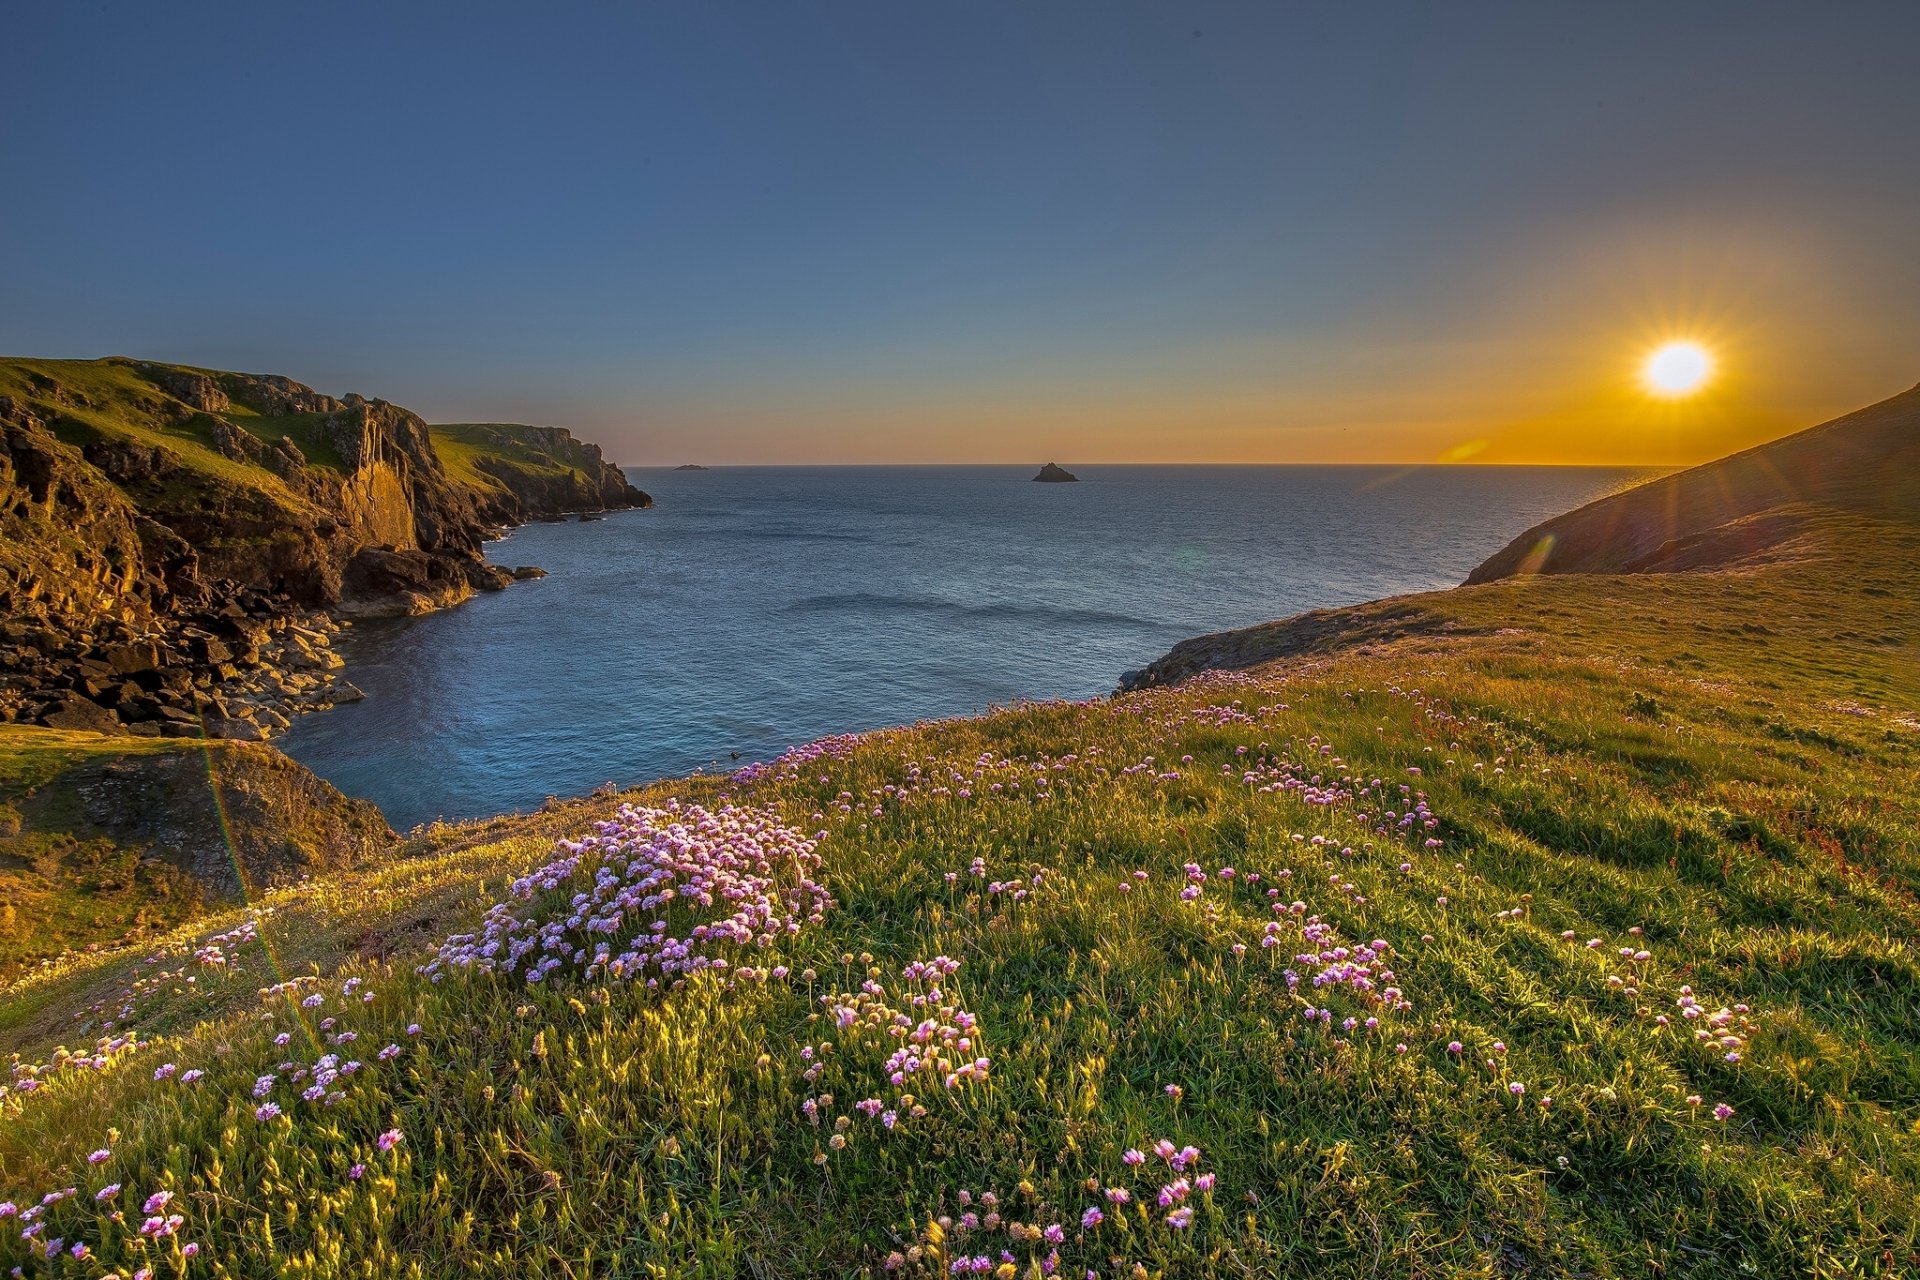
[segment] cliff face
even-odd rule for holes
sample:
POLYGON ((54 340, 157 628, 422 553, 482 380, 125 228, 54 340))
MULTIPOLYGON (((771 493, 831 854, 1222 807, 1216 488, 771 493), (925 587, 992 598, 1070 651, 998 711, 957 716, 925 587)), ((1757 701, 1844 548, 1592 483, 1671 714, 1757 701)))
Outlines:
POLYGON ((58 622, 110 617, 133 623, 185 601, 202 602, 222 583, 257 589, 303 607, 424 609, 506 581, 478 552, 487 528, 468 489, 449 478, 419 417, 397 406, 352 395, 340 401, 282 377, 210 372, 122 360, 85 362, 0 361, 0 419, 5 422, 10 469, 2 482, 25 497, 10 504, 19 527, 5 530, 9 563, 0 565, 0 602, 10 615, 58 622), (370 550, 385 558, 376 566, 357 563, 370 550), (71 569, 87 570, 75 590, 71 569))
POLYGON ((1475 569, 1466 582, 1476 584, 1529 574, 1677 572, 1728 567, 1769 553, 1797 537, 1820 508, 1911 517, 1920 512, 1920 386, 1808 430, 1601 499, 1533 527, 1475 569))
POLYGON ((360 617, 421 613, 508 584, 512 575, 482 558, 481 543, 501 525, 550 511, 650 504, 592 447, 557 429, 500 429, 523 433, 482 449, 460 446, 456 475, 442 459, 427 424, 405 408, 351 394, 339 400, 283 377, 219 372, 115 358, 95 361, 0 360, 0 677, 0 718, 101 730, 152 721, 169 706, 183 715, 208 701, 204 692, 244 671, 265 642, 261 627, 303 609, 360 617), (145 682, 137 694, 118 692, 131 678, 145 682))
POLYGON ((431 428, 435 445, 454 475, 473 490, 481 516, 502 525, 566 513, 652 506, 651 496, 631 485, 618 467, 604 460, 599 446, 575 439, 566 429, 516 424, 436 424, 431 428))

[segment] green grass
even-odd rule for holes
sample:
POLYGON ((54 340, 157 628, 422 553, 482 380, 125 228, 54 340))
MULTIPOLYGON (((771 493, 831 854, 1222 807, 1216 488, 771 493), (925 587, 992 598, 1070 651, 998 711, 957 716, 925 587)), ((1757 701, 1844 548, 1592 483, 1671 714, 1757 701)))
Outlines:
MULTIPOLYGON (((556 833, 583 832, 614 800, 424 837, 391 865, 275 893, 258 905, 262 943, 232 944, 218 967, 188 963, 191 939, 240 920, 221 916, 156 952, 73 955, 0 991, 0 1038, 40 1061, 55 1040, 141 1028, 157 1041, 0 1104, 0 1195, 20 1201, 73 1185, 47 1232, 86 1240, 123 1273, 146 1256, 190 1276, 504 1275, 837 1276, 877 1272, 896 1250, 916 1276, 959 1254, 1012 1252, 1020 1276, 1049 1251, 1025 1227, 1063 1227, 1061 1274, 1200 1276, 1896 1276, 1920 1270, 1920 795, 1920 585, 1911 526, 1833 517, 1819 547, 1748 574, 1525 580, 1351 610, 1342 637, 1268 670, 1084 705, 1032 706, 864 737, 848 755, 758 783, 671 780, 630 798, 758 805, 820 839, 832 911, 751 961, 792 967, 787 981, 695 981, 667 993, 562 974, 541 985, 460 971, 436 986, 414 971, 444 935, 467 930, 556 833), (939 953, 962 961, 948 993, 978 1017, 985 1082, 914 1090, 929 1113, 888 1133, 852 1104, 891 1098, 875 1041, 836 1030, 820 1001, 939 953), (1353 944, 1380 938, 1408 1010, 1287 983, 1301 918, 1270 911, 1270 886, 1353 944), (1439 826, 1382 836, 1357 811, 1247 786, 1241 770, 1263 756, 1323 775, 1423 789, 1439 826), (341 1016, 367 1066, 332 1108, 281 1099, 292 1118, 255 1121, 254 1077, 325 1051, 319 1015, 341 1016), (1150 1200, 1166 1167, 1129 1168, 1121 1153, 1163 1137, 1197 1146, 1217 1182, 1186 1231, 1087 1189, 1123 1183, 1150 1200), (166 1188, 201 1256, 126 1244, 90 1198, 106 1181, 125 1183, 122 1208, 166 1188), (1739 1029, 1740 1061, 1695 1040, 1678 1004, 1683 986, 1739 1029), (327 1005, 311 1012, 259 989, 297 974, 327 974, 327 1005), (963 1193, 999 1196, 1000 1226, 956 1234, 963 1193), (1374 1034, 1308 1024, 1308 1005, 1382 1021, 1374 1034), (209 1073, 192 1087, 151 1078, 166 1061, 209 1073), (1178 897, 1189 861, 1212 877, 1195 902, 1178 897), (367 1005, 339 1000, 349 975, 377 993, 367 1005), (1259 946, 1268 919, 1284 920, 1280 948, 1259 946), (1083 1233, 1080 1214, 1098 1202, 1108 1220, 1083 1233)), ((0 1262, 25 1262, 8 1230, 0 1262)))
POLYGON ((484 490, 506 492, 505 483, 477 465, 484 460, 491 460, 531 474, 558 477, 582 475, 579 469, 560 464, 549 454, 531 445, 513 439, 514 426, 510 424, 433 424, 430 429, 434 448, 452 478, 466 485, 484 490))
POLYGON ((172 879, 159 869, 142 865, 140 855, 94 833, 74 834, 78 821, 75 772, 86 765, 197 749, 199 744, 0 724, 0 978, 20 969, 23 959, 89 940, 111 939, 131 927, 150 927, 184 921, 196 908, 191 898, 173 892, 172 879))
POLYGON ((327 414, 264 415, 236 402, 222 415, 236 426, 269 443, 277 442, 283 437, 291 438, 300 450, 307 463, 338 472, 346 471, 346 465, 335 444, 320 431, 327 414))
MULTIPOLYGON (((177 419, 162 408, 170 398, 128 362, 116 359, 85 361, 0 358, 0 392, 29 401, 49 420, 55 436, 78 448, 96 441, 123 441, 163 449, 173 456, 181 471, 174 494, 152 495, 182 502, 220 503, 235 489, 261 495, 272 502, 302 510, 311 505, 269 469, 226 458, 211 443, 211 422, 204 414, 177 419), (49 396, 45 379, 58 385, 64 398, 49 396)), ((225 415, 252 430, 251 423, 269 421, 250 416, 243 405, 225 415)), ((282 425, 253 432, 275 440, 288 429, 282 425)), ((315 438, 310 430, 293 432, 303 448, 315 438)))

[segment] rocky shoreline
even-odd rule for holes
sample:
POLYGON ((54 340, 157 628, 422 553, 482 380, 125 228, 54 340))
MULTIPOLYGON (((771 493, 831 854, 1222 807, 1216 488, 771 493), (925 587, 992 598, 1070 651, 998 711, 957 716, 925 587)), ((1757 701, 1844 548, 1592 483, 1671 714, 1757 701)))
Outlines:
POLYGON ((94 631, 70 633, 18 621, 0 625, 0 722, 149 737, 203 737, 264 740, 286 730, 294 717, 364 696, 340 675, 344 663, 331 644, 345 624, 324 612, 298 610, 286 598, 240 588, 218 609, 162 620, 167 625, 143 631, 112 621, 94 631))

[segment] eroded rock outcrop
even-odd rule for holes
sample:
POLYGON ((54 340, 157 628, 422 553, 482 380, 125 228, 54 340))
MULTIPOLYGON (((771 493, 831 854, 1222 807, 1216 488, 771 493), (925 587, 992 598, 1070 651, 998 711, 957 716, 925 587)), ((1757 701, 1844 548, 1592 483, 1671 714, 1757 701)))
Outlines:
MULTIPOLYGON (((239 717, 200 714, 223 688, 241 688, 249 707, 260 701, 247 673, 274 662, 246 629, 319 611, 347 617, 407 615, 456 604, 478 591, 502 589, 514 575, 482 558, 481 545, 499 526, 542 512, 650 504, 591 446, 558 429, 524 428, 515 444, 528 464, 463 478, 450 475, 423 420, 402 407, 352 394, 339 400, 283 377, 190 369, 115 358, 101 361, 0 360, 0 613, 8 622, 0 637, 0 719, 139 732, 197 733, 239 717), (155 646, 156 664, 130 692, 99 654, 127 643, 155 646)), ((274 715, 298 710, 303 702, 264 705, 274 715)), ((231 736, 254 736, 246 724, 233 724, 231 736)))

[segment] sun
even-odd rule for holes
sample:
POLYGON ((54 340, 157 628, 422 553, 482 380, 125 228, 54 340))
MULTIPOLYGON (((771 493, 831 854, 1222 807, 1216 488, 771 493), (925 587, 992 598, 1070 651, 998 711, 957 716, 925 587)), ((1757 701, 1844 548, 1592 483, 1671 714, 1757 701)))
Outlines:
POLYGON ((1709 352, 1697 343, 1686 341, 1674 341, 1661 346, 1649 355, 1642 368, 1641 375, 1646 388, 1655 395, 1668 398, 1677 398, 1692 394, 1710 379, 1714 370, 1714 361, 1709 352))

